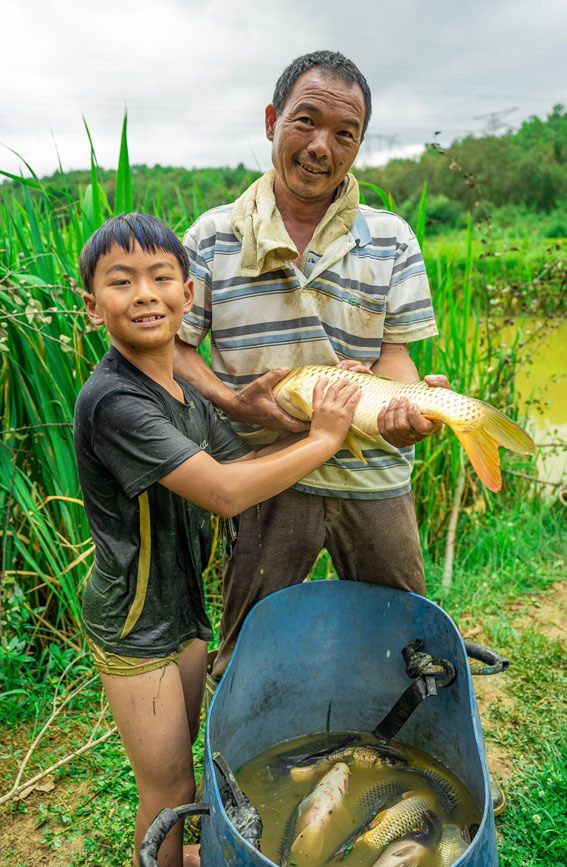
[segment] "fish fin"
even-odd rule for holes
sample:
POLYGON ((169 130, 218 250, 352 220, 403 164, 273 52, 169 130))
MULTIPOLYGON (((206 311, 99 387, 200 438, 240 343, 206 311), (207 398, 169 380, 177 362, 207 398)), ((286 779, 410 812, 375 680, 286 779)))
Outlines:
POLYGON ((453 430, 461 443, 480 479, 491 491, 498 492, 501 488, 500 460, 498 446, 503 446, 523 454, 535 454, 536 446, 532 439, 518 424, 490 405, 483 402, 485 410, 485 417, 479 426, 471 430, 453 430))
POLYGON ((385 816, 388 811, 388 808, 381 810, 372 820, 368 825, 366 830, 370 830, 375 828, 379 824, 382 822, 385 816))
POLYGON ((288 390, 288 395, 290 403, 295 407, 304 413, 307 419, 311 419, 313 411, 311 406, 309 404, 294 387, 290 387, 288 390))
POLYGON ((373 374, 373 376, 375 376, 377 378, 389 381, 393 381, 392 378, 381 374, 373 374))
POLYGON ((376 442, 373 436, 357 426, 353 424, 350 429, 351 432, 355 434, 359 437, 367 441, 374 443, 376 442))
POLYGON ((297 819, 297 807, 289 817, 285 824, 279 847, 278 856, 279 854, 279 862, 282 867, 287 867, 288 861, 288 857, 291 847, 293 833, 297 819))
POLYGON ((363 463, 367 463, 366 459, 365 459, 360 446, 357 440, 357 436, 353 433, 351 429, 346 438, 343 444, 343 449, 349 450, 357 459, 363 463))

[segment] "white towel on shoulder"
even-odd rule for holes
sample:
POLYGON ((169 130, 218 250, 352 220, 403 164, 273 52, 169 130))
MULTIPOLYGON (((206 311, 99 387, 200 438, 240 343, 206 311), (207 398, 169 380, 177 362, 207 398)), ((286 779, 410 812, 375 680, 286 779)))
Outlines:
MULTIPOLYGON (((276 203, 274 192, 275 170, 272 168, 252 184, 235 202, 232 217, 232 229, 242 244, 241 271, 242 276, 253 277, 290 265, 299 255, 297 248, 287 231, 276 203)), ((333 201, 316 228, 308 247, 321 256, 332 242, 348 232, 356 217, 359 201, 358 181, 349 173, 339 187, 333 201)))

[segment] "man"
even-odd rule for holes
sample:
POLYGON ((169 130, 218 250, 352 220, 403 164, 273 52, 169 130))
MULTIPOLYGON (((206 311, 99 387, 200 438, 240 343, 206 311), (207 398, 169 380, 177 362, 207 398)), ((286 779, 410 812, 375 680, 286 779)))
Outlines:
MULTIPOLYGON (((266 136, 272 143, 273 169, 257 181, 235 203, 204 213, 184 236, 195 287, 195 304, 178 333, 176 369, 229 417, 237 431, 255 445, 275 440, 281 431, 298 431, 307 427, 282 411, 273 399, 272 388, 292 366, 309 363, 338 364, 412 382, 420 378, 405 344, 437 334, 422 256, 413 232, 399 216, 359 205, 358 183, 350 173, 371 115, 371 96, 366 80, 355 65, 337 52, 319 51, 298 58, 282 73, 265 116, 266 136), (211 329, 211 370, 195 350, 211 329)), ((340 578, 373 582, 425 594, 423 564, 410 481, 414 444, 438 429, 405 401, 394 401, 378 416, 381 440, 364 448, 366 465, 343 451, 289 490, 241 514, 236 521, 237 536, 231 558, 225 561, 220 646, 213 674, 218 680, 224 671, 245 616, 260 597, 305 579, 323 545, 328 549, 340 578)), ((428 377, 431 385, 447 385, 446 377, 428 377)))

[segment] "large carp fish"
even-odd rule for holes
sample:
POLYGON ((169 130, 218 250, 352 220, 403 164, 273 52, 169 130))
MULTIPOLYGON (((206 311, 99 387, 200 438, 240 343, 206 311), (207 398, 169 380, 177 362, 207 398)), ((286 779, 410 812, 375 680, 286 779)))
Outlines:
POLYGON ((291 840, 283 840, 280 858, 282 867, 291 867, 297 859, 308 860, 314 859, 321 855, 324 847, 326 831, 334 812, 344 805, 344 799, 348 788, 349 766, 343 762, 338 762, 326 773, 309 794, 305 796, 299 804, 295 813, 292 817, 291 831, 291 840))
POLYGON ((442 387, 431 387, 425 382, 397 382, 386 377, 325 365, 308 365, 292 369, 274 388, 273 394, 280 407, 293 417, 306 421, 311 420, 313 387, 320 378, 326 377, 330 383, 345 379, 359 385, 362 393, 354 414, 353 422, 344 445, 358 459, 365 462, 357 437, 374 443, 379 434, 377 418, 381 409, 393 399, 407 398, 429 420, 442 422, 451 428, 461 443, 480 479, 491 491, 496 492, 501 488, 498 447, 502 446, 522 454, 535 454, 536 447, 531 437, 515 422, 489 404, 442 387))

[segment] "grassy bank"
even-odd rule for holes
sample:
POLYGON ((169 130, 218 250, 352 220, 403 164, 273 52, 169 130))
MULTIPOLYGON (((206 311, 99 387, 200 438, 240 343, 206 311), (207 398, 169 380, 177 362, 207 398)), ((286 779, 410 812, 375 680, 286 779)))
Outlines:
MULTIPOLYGON (((564 864, 566 840, 563 818, 567 792, 565 731, 567 724, 567 706, 559 699, 567 687, 566 642, 564 611, 567 598, 565 528, 567 513, 562 507, 521 503, 514 509, 501 510, 479 528, 464 530, 458 548, 452 589, 442 590, 440 568, 434 563, 426 564, 431 596, 452 615, 464 636, 486 644, 511 659, 510 671, 495 678, 475 678, 492 773, 503 783, 510 803, 508 809, 497 822, 501 866, 506 867, 564 864)), ((128 867, 136 802, 136 790, 132 773, 116 734, 47 777, 46 786, 0 808, 0 849, 5 867, 38 867, 43 864, 75 866, 128 867)), ((56 686, 63 670, 54 670, 39 688, 30 670, 21 669, 16 688, 33 699, 7 704, 0 730, 6 786, 11 785, 31 739, 51 714, 54 691, 62 700, 77 683, 86 682, 92 674, 88 658, 77 661, 56 686)), ((101 709, 100 689, 93 683, 77 696, 48 729, 44 739, 33 752, 24 780, 80 748, 91 737, 101 709)), ((94 738, 112 729, 112 719, 106 710, 94 738)), ((196 768, 202 767, 202 741, 196 748, 196 768)), ((318 574, 323 575, 323 559, 318 574)))

